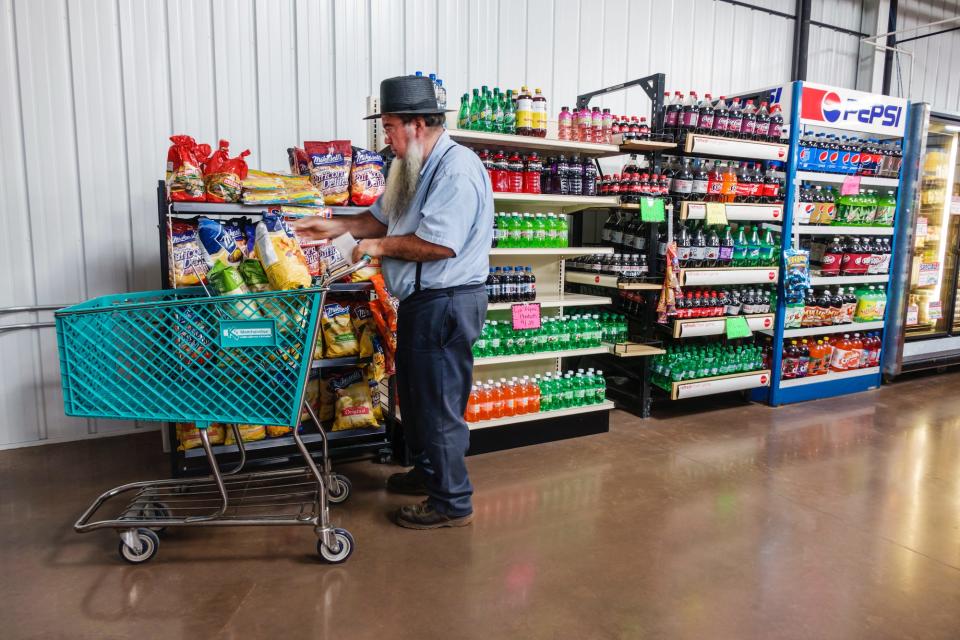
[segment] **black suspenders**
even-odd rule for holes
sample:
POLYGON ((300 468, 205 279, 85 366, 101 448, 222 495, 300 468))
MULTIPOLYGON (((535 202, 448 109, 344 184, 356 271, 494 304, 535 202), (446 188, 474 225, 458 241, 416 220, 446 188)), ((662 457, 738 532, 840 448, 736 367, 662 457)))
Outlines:
MULTIPOLYGON (((430 191, 435 177, 441 167, 441 164, 448 152, 455 146, 451 145, 440 157, 436 166, 427 183, 426 194, 424 200, 424 204, 429 197, 430 191)), ((415 280, 415 292, 419 292, 422 288, 421 283, 421 278, 423 263, 419 261, 416 263, 415 280)))

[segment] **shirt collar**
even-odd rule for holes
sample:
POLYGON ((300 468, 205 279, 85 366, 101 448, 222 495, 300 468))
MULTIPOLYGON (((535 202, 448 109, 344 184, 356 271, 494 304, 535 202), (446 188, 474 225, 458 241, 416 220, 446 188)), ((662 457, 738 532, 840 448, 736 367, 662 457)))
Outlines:
POLYGON ((426 161, 423 165, 420 172, 421 177, 438 162, 444 151, 454 144, 447 131, 445 129, 437 140, 426 161))

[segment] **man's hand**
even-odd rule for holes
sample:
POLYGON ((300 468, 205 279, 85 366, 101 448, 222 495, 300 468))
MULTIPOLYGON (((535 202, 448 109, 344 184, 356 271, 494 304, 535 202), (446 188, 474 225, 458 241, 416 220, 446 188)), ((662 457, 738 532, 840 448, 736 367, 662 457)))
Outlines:
POLYGON ((334 220, 315 216, 309 216, 301 219, 297 220, 292 223, 293 228, 297 233, 310 239, 327 239, 341 235, 342 231, 338 232, 339 226, 334 220))
POLYGON ((353 256, 353 262, 355 263, 360 261, 364 255, 374 258, 379 258, 382 254, 382 239, 366 239, 359 242, 354 249, 353 256))

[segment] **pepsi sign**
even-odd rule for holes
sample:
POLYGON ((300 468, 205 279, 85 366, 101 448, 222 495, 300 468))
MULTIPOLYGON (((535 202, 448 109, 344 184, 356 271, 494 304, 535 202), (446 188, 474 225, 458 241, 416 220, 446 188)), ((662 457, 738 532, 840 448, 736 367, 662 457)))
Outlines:
MULTIPOLYGON (((800 122, 806 124, 833 127, 846 130, 895 136, 903 136, 905 129, 906 100, 887 96, 866 93, 847 89, 821 86, 803 83, 800 103, 800 122)), ((828 159, 831 164, 837 161, 828 159)))

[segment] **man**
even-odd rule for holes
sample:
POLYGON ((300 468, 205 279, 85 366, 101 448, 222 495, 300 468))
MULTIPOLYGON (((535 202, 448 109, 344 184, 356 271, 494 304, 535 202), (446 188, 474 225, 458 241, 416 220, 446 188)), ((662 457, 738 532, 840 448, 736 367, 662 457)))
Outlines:
POLYGON ((330 238, 348 231, 361 240, 355 251, 355 260, 364 254, 380 258, 388 287, 400 301, 398 319, 397 386, 405 436, 415 459, 411 471, 391 476, 386 486, 397 493, 428 496, 425 502, 401 508, 397 513, 396 524, 413 529, 465 526, 472 522, 472 488, 466 469, 465 454, 469 444, 469 432, 463 417, 472 384, 472 345, 483 327, 487 305, 485 286, 493 225, 492 185, 482 163, 472 151, 453 142, 443 128, 444 112, 437 105, 431 79, 406 75, 381 82, 381 113, 369 118, 382 118, 387 141, 396 156, 388 175, 385 192, 368 211, 331 220, 305 219, 296 224, 298 232, 317 238, 330 238))

